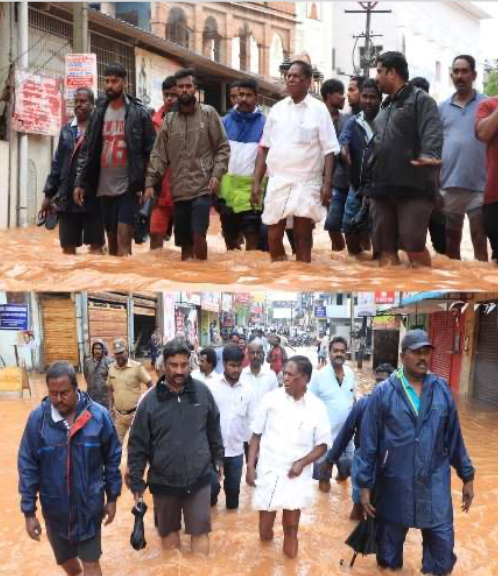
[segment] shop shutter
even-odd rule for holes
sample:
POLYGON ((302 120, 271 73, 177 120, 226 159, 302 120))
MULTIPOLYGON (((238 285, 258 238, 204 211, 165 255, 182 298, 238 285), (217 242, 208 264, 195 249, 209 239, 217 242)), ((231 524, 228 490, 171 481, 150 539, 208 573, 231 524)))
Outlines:
POLYGON ((431 356, 431 361, 430 370, 450 383, 452 357, 453 341, 455 322, 452 314, 447 312, 436 312, 431 315, 430 331, 431 341, 435 348, 431 356))
POLYGON ((104 340, 110 354, 112 354, 112 347, 114 339, 123 338, 128 344, 128 321, 126 304, 118 303, 95 301, 88 299, 88 322, 89 340, 91 344, 97 339, 104 340))
POLYGON ((69 295, 66 297, 43 297, 41 302, 42 306, 43 327, 44 341, 43 339, 44 353, 44 362, 46 366, 57 360, 66 360, 75 367, 79 367, 79 356, 75 310, 74 302, 69 295))
POLYGON ((474 379, 474 396, 478 399, 498 406, 498 307, 488 314, 486 314, 484 309, 480 308, 479 317, 479 326, 478 339, 475 358, 474 379))

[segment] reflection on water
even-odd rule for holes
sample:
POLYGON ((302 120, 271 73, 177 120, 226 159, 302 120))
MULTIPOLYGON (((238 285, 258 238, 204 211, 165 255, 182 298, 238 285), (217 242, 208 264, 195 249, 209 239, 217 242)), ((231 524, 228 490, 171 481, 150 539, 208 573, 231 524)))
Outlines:
POLYGON ((467 290, 495 290, 498 286, 498 270, 495 265, 472 261, 472 250, 467 233, 462 252, 465 262, 455 262, 438 255, 434 257, 433 270, 413 271, 406 266, 380 269, 376 263, 366 261, 358 262, 344 253, 331 253, 329 236, 321 229, 315 233, 313 261, 310 265, 288 262, 271 264, 268 253, 236 251, 227 254, 219 229, 219 220, 213 216, 208 241, 210 259, 208 263, 180 262, 179 249, 170 241, 161 253, 149 253, 147 245, 134 247, 134 255, 123 260, 107 256, 93 256, 85 254, 85 248, 79 250, 82 254, 74 257, 61 255, 57 231, 51 232, 35 227, 27 229, 0 232, 0 276, 2 289, 11 290, 51 290, 55 288, 67 290, 118 289, 131 291, 184 289, 187 284, 195 284, 195 289, 238 290, 269 288, 279 290, 362 290, 389 289, 417 291, 440 289, 467 290))
MULTIPOLYGON (((347 568, 352 552, 342 543, 355 525, 347 519, 350 507, 349 482, 344 485, 333 484, 330 495, 320 494, 314 508, 303 514, 300 536, 300 549, 297 561, 284 560, 281 552, 282 529, 277 527, 275 542, 269 545, 259 544, 257 532, 257 513, 250 509, 250 490, 244 485, 239 512, 228 512, 222 508, 223 497, 214 515, 211 556, 207 559, 192 558, 188 553, 161 552, 150 509, 146 517, 146 537, 148 544, 145 550, 136 553, 128 543, 133 523, 131 494, 126 490, 118 503, 118 513, 113 524, 103 529, 103 567, 105 575, 134 576, 230 576, 239 575, 262 576, 332 576, 346 574, 373 576, 382 574, 371 557, 358 559, 353 570, 347 568)), ((459 510, 461 482, 454 476, 453 485, 458 563, 453 574, 457 576, 497 576, 498 569, 498 414, 462 401, 460 407, 462 424, 468 448, 477 470, 475 485, 476 496, 469 516, 459 510)), ((26 576, 43 573, 48 576, 63 574, 55 565, 45 534, 40 544, 30 540, 24 530, 24 520, 19 511, 19 498, 17 492, 16 456, 21 434, 30 409, 39 403, 44 387, 41 379, 32 401, 0 401, 0 418, 2 434, 0 451, 0 574, 26 576)), ((421 558, 421 540, 418 531, 410 531, 405 548, 405 566, 399 576, 414 576, 420 574, 421 558)))

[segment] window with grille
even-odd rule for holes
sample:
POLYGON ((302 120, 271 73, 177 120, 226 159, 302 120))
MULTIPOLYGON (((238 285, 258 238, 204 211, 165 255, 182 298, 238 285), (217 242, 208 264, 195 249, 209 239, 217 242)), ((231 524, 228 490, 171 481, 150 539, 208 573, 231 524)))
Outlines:
POLYGON ((127 72, 127 83, 126 92, 134 96, 136 95, 135 52, 134 47, 96 31, 91 31, 91 40, 90 38, 91 51, 97 55, 98 88, 100 96, 105 93, 104 71, 106 66, 112 63, 121 63, 125 68, 127 72))

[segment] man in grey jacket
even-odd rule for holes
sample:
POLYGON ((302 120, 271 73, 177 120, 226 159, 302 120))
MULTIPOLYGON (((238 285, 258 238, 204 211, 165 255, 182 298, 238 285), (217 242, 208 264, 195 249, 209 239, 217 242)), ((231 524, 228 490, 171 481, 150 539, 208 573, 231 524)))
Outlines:
POLYGON ((198 103, 196 97, 197 85, 194 73, 191 69, 183 69, 175 74, 178 97, 178 110, 169 113, 164 120, 152 152, 147 172, 145 198, 154 198, 154 187, 161 183, 167 168, 171 167, 172 175, 173 215, 176 245, 181 247, 182 260, 194 258, 200 260, 207 260, 207 236, 210 210, 213 204, 213 198, 217 196, 221 178, 227 172, 230 154, 230 147, 225 130, 216 110, 210 106, 198 103))
POLYGON ((136 501, 141 498, 147 486, 152 494, 158 530, 165 548, 180 548, 181 517, 183 512, 186 533, 191 536, 191 546, 194 553, 209 554, 209 533, 211 529, 211 482, 213 465, 217 471, 220 482, 223 475, 223 463, 224 452, 220 424, 220 414, 212 394, 205 384, 191 378, 189 365, 190 349, 176 339, 166 345, 163 352, 164 360, 164 374, 153 389, 144 396, 138 406, 129 437, 128 451, 129 484, 136 501), (143 480, 144 470, 149 465, 147 483, 143 480))
POLYGON ((371 207, 373 222, 373 236, 374 252, 380 253, 380 264, 399 264, 398 249, 406 251, 412 267, 431 266, 431 258, 426 246, 426 238, 430 218, 434 209, 437 190, 438 168, 441 164, 441 156, 443 140, 443 131, 436 102, 426 93, 408 82, 409 76, 408 65, 404 55, 398 52, 386 52, 379 56, 377 64, 377 82, 383 93, 388 95, 374 121, 374 136, 369 147, 369 158, 365 165, 371 182, 366 193, 372 198, 371 207))

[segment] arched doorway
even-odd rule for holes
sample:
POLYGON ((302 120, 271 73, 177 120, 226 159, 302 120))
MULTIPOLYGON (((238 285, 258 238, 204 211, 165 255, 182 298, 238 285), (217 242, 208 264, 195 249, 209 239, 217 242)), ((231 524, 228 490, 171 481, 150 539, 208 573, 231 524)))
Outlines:
POLYGON ((218 24, 215 18, 209 15, 205 22, 203 33, 203 55, 217 62, 220 62, 220 51, 221 37, 218 31, 218 24))
POLYGON ((278 78, 280 75, 280 71, 279 69, 284 59, 284 52, 283 43, 281 38, 279 34, 275 33, 273 36, 270 48, 270 76, 278 78))
POLYGON ((166 39, 167 39, 186 48, 189 48, 189 30, 187 24, 187 19, 185 13, 181 8, 174 7, 170 9, 166 26, 166 39))

